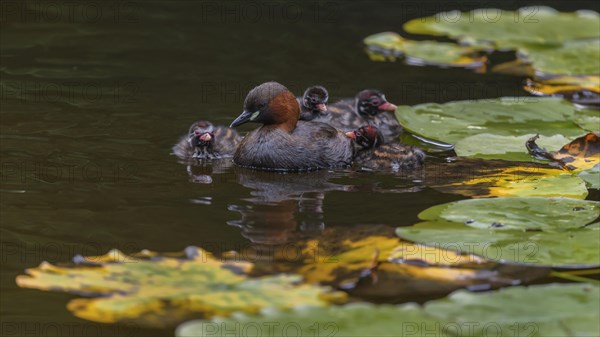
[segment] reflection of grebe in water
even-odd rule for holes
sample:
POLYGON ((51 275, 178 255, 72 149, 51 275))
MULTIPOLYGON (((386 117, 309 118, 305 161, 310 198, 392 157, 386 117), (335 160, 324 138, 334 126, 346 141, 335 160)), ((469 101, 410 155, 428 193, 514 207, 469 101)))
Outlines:
POLYGON ((340 176, 340 174, 324 171, 308 173, 293 173, 287 174, 255 171, 239 168, 235 170, 239 183, 246 187, 251 188, 251 198, 242 199, 251 203, 251 205, 229 205, 229 210, 239 212, 243 217, 239 220, 229 221, 228 224, 240 227, 243 235, 254 243, 268 245, 288 243, 298 227, 301 232, 307 235, 318 233, 324 228, 323 215, 323 208, 324 192, 331 191, 348 191, 353 187, 329 182, 330 179, 340 176))
POLYGON ((212 160, 199 160, 194 163, 189 163, 186 167, 186 171, 189 177, 189 181, 194 183, 209 184, 213 183, 213 176, 226 173, 233 165, 233 161, 229 158, 224 159, 212 160))

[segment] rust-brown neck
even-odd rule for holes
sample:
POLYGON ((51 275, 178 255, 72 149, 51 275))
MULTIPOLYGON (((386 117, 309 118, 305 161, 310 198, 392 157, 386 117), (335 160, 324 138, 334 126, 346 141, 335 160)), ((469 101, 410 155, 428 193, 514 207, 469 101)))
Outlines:
POLYGON ((269 115, 271 122, 270 124, 276 127, 284 129, 288 132, 292 132, 295 128, 300 114, 300 108, 295 96, 289 91, 283 91, 269 102, 269 115))

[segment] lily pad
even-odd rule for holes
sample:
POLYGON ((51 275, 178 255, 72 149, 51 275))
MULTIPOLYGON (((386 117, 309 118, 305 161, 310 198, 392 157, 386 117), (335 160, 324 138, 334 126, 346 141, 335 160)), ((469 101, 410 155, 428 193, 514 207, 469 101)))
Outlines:
POLYGON ((249 331, 258 336, 286 336, 292 333, 296 336, 448 336, 489 336, 492 330, 495 336, 596 336, 600 334, 600 325, 596 317, 600 314, 600 287, 586 284, 551 284, 525 287, 519 286, 486 293, 473 293, 465 291, 457 291, 445 299, 429 301, 423 307, 415 304, 393 305, 377 305, 365 303, 356 303, 325 308, 299 308, 292 311, 271 311, 258 315, 239 314, 229 318, 218 318, 211 321, 201 320, 187 322, 177 327, 176 336, 183 337, 219 336, 229 333, 233 335, 250 335, 249 331))
POLYGON ((594 166, 600 163, 600 133, 591 133, 578 138, 560 148, 553 156, 556 159, 569 164, 575 171, 590 169, 594 166))
POLYGON ((64 267, 43 263, 39 267, 26 270, 26 275, 19 275, 16 280, 19 287, 74 293, 89 297, 71 300, 66 307, 78 317, 104 323, 134 322, 143 326, 163 327, 172 325, 193 317, 210 317, 214 315, 226 316, 233 312, 256 313, 267 307, 286 309, 299 305, 327 306, 327 299, 343 300, 346 294, 340 293, 325 294, 328 288, 297 283, 302 279, 292 275, 279 275, 257 278, 250 278, 238 272, 248 269, 247 263, 242 270, 239 263, 222 263, 203 250, 191 247, 186 250, 189 258, 168 257, 151 254, 149 259, 125 255, 117 251, 110 252, 104 257, 84 260, 84 264, 64 267))
MULTIPOLYGON (((558 98, 548 97, 503 97, 495 99, 456 101, 443 104, 429 103, 412 106, 400 106, 396 111, 396 115, 401 124, 410 131, 421 136, 451 144, 455 144, 468 137, 483 134, 488 134, 499 136, 525 137, 539 133, 556 141, 572 140, 586 132, 573 122, 576 108, 569 102, 558 98)), ((484 141, 480 138, 470 142, 463 141, 457 151, 472 154, 485 151, 486 158, 504 159, 506 151, 497 148, 493 143, 500 139, 504 140, 503 147, 509 142, 513 146, 520 142, 520 153, 523 153, 523 143, 520 138, 501 138, 488 141, 484 141), (491 154, 490 147, 495 148, 491 154)))
POLYGON ((577 112, 575 116, 574 122, 583 129, 590 132, 600 132, 600 110, 588 109, 584 109, 577 112))
POLYGON ((582 171, 579 175, 580 178, 584 180, 589 188, 600 189, 600 164, 596 164, 594 167, 588 170, 582 171))
POLYGON ((600 252, 597 248, 600 244, 600 228, 596 225, 586 225, 600 216, 600 202, 561 198, 516 197, 509 198, 471 199, 435 206, 419 214, 420 218, 427 221, 408 227, 401 227, 396 230, 397 235, 404 239, 426 245, 478 255, 491 260, 500 261, 512 261, 521 263, 564 267, 593 266, 600 265, 600 252))
MULTIPOLYGON (((583 75, 593 75, 600 74, 600 62, 596 62, 600 57, 600 40, 596 39, 588 40, 567 41, 559 47, 553 48, 538 48, 520 47, 517 56, 521 59, 532 64, 533 67, 536 71, 536 76, 542 76, 550 74, 583 75)), ((600 21, 599 17, 596 21, 600 21)))
POLYGON ((560 46, 565 42, 570 40, 594 38, 600 37, 600 21, 598 13, 590 11, 582 11, 570 13, 559 12, 549 7, 536 6, 522 8, 516 11, 506 11, 492 8, 482 9, 476 9, 469 12, 452 11, 439 13, 433 16, 413 19, 404 24, 403 29, 410 33, 443 36, 447 36, 458 40, 464 43, 491 42, 499 49, 513 49, 524 46, 560 46))
POLYGON ((373 61, 394 61, 398 58, 404 56, 407 63, 415 65, 426 65, 449 66, 472 68, 484 65, 487 60, 486 56, 478 55, 477 50, 473 48, 459 45, 454 43, 431 41, 415 41, 402 38, 400 35, 392 32, 384 32, 365 37, 364 42, 367 47, 367 52, 373 61))
MULTIPOLYGON (((536 134, 530 134, 518 136, 489 134, 483 133, 464 138, 456 143, 455 148, 456 154, 460 156, 488 159, 501 159, 513 161, 530 161, 531 157, 524 144, 532 137, 536 134)), ((539 145, 545 148, 555 149, 559 148, 566 143, 568 143, 572 140, 562 135, 552 135, 554 136, 540 138, 539 145)))
POLYGON ((600 309, 600 287, 586 284, 549 284, 524 287, 515 287, 487 293, 472 293, 464 291, 458 291, 452 294, 445 299, 428 302, 424 308, 424 312, 441 321, 454 323, 446 325, 444 330, 450 335, 473 336, 488 336, 492 333, 498 336, 595 336, 600 334, 600 324, 597 319, 600 309), (470 324, 471 329, 466 328, 470 324))
POLYGON ((572 124, 568 119, 573 117, 575 109, 569 102, 556 98, 506 97, 495 99, 456 101, 443 104, 433 103, 428 103, 412 106, 400 106, 395 113, 403 126, 412 132, 428 138, 454 144, 465 137, 492 131, 496 134, 503 135, 515 135, 534 134, 546 130, 546 136, 560 134, 560 130, 567 130, 571 136, 580 134, 581 130, 572 124))
POLYGON ((518 58, 532 65, 537 76, 552 74, 577 75, 594 75, 600 73, 600 65, 597 61, 600 56, 600 15, 595 11, 580 11, 572 13, 562 13, 548 7, 532 6, 522 8, 516 11, 507 11, 489 8, 463 12, 455 11, 438 13, 434 16, 414 19, 404 24, 404 28, 408 33, 446 36, 456 39, 462 44, 474 46, 485 44, 492 48, 503 50, 513 49, 517 51, 518 58))

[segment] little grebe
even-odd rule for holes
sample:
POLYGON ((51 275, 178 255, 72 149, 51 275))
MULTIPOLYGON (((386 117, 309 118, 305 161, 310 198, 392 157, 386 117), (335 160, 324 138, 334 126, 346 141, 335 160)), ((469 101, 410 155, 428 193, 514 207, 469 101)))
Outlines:
POLYGON ((199 121, 194 123, 190 126, 188 134, 182 137, 178 143, 173 148, 173 154, 182 159, 210 159, 225 158, 233 156, 235 150, 242 139, 236 131, 230 128, 222 126, 215 126, 211 123, 207 121, 199 121))
POLYGON ((249 122, 260 123, 264 125, 250 132, 241 142, 234 155, 234 163, 240 166, 264 170, 305 171, 325 168, 344 167, 351 164, 353 153, 353 141, 342 132, 324 123, 298 121, 300 108, 295 96, 284 86, 276 82, 267 82, 256 87, 249 92, 244 103, 244 112, 232 122, 231 128, 249 122))
POLYGON ((377 127, 387 141, 389 141, 399 136, 402 132, 402 128, 393 114, 397 107, 393 104, 387 101, 384 94, 377 90, 369 89, 358 93, 354 99, 344 99, 330 105, 325 113, 322 113, 312 120, 330 124, 332 126, 344 131, 350 131, 354 130, 365 125, 373 125, 377 127))
POLYGON ((322 117, 326 114, 329 95, 327 90, 323 87, 318 85, 307 88, 302 97, 297 97, 300 105, 300 120, 310 121, 318 117, 322 117))
POLYGON ((417 147, 404 145, 397 142, 387 143, 383 144, 383 137, 379 131, 374 126, 366 126, 353 131, 348 132, 347 136, 355 140, 358 145, 363 148, 356 155, 354 159, 355 163, 362 168, 372 170, 389 170, 394 172, 407 171, 413 170, 422 167, 426 156, 424 152, 417 147))

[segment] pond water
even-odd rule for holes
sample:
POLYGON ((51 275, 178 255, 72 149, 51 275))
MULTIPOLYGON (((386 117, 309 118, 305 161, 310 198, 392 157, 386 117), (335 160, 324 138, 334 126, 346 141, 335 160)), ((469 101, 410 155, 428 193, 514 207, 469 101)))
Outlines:
MULTIPOLYGON (((16 288, 15 276, 45 260, 52 262, 69 261, 75 254, 100 255, 115 247, 127 253, 147 249, 158 251, 178 251, 191 244, 218 253, 254 244, 287 243, 297 234, 316 236, 323 227, 336 226, 352 230, 352 226, 375 224, 393 227, 414 224, 419 212, 431 206, 461 198, 429 188, 426 181, 380 173, 362 173, 349 170, 303 174, 258 173, 236 168, 224 163, 187 167, 170 155, 170 149, 193 121, 204 118, 226 126, 240 113, 247 90, 267 80, 278 80, 297 94, 311 84, 323 84, 330 90, 330 101, 352 96, 362 88, 380 88, 390 101, 399 105, 527 94, 521 88, 523 78, 496 74, 477 74, 468 70, 405 66, 400 63, 374 63, 363 53, 361 42, 365 36, 382 31, 400 31, 403 21, 449 9, 467 10, 484 6, 515 9, 523 5, 517 2, 461 4, 428 1, 396 3, 389 1, 301 1, 259 3, 202 1, 82 2, 75 6, 68 2, 3 2, 1 32, 1 159, 2 163, 1 214, 2 271, 1 294, 2 335, 41 334, 78 335, 165 335, 165 331, 95 324, 75 318, 64 308, 71 295, 16 288)), ((585 8, 600 10, 594 1, 543 4, 561 10, 585 8)), ((431 155, 430 162, 443 160, 443 155, 431 155)), ((240 130, 249 131, 256 125, 246 125, 240 130)))

